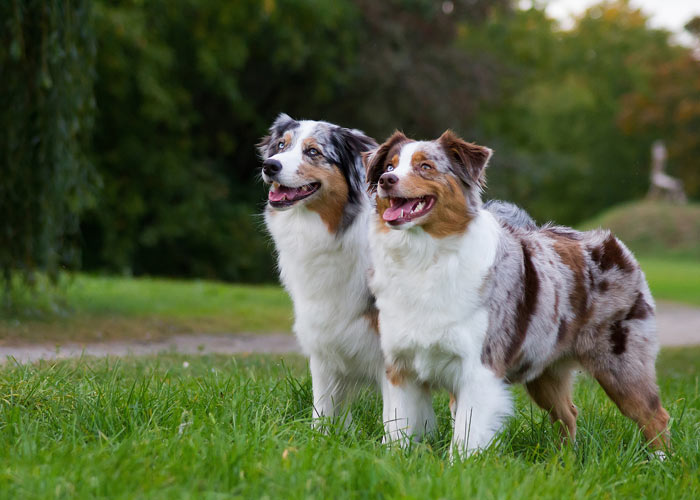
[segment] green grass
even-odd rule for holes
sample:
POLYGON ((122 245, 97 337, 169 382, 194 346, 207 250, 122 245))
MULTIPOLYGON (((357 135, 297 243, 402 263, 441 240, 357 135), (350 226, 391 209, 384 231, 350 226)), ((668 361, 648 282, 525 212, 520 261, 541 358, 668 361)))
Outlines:
POLYGON ((41 282, 37 293, 31 293, 21 288, 15 294, 13 312, 0 321, 0 339, 21 340, 99 340, 113 338, 149 339, 179 333, 259 332, 278 332, 291 330, 292 314, 291 302, 285 291, 277 286, 236 285, 214 282, 140 278, 104 277, 79 274, 72 278, 64 280, 55 292, 41 282))
POLYGON ((695 261, 680 259, 675 260, 655 258, 640 258, 640 263, 650 285, 653 296, 657 299, 680 302, 700 306, 700 261, 695 261))
MULTIPOLYGON (((20 290, 13 313, 0 318, 0 342, 65 341, 92 341, 112 339, 133 339, 144 340, 160 338, 179 333, 261 332, 290 332, 293 314, 291 301, 285 291, 277 286, 237 285, 203 281, 189 281, 143 278, 99 277, 79 273, 74 278, 64 281, 56 293, 45 287, 35 294, 20 290)), ((656 299, 681 302, 700 306, 700 260, 661 258, 640 258, 641 263, 656 299)))
POLYGON ((557 450, 555 435, 544 413, 531 405, 520 388, 516 389, 517 412, 494 447, 471 459, 451 465, 446 456, 450 433, 446 394, 438 393, 435 400, 440 423, 437 437, 408 451, 382 447, 379 398, 366 392, 353 407, 355 421, 351 430, 324 435, 310 429, 310 382, 304 359, 295 358, 249 357, 242 358, 165 356, 119 360, 79 360, 0 367, 0 498, 419 498, 696 498, 700 487, 700 442, 700 396, 699 392, 700 348, 664 351, 659 362, 660 383, 664 404, 671 414, 674 455, 664 462, 651 459, 634 424, 623 418, 595 384, 583 376, 576 386, 575 399, 580 411, 577 447, 557 450))

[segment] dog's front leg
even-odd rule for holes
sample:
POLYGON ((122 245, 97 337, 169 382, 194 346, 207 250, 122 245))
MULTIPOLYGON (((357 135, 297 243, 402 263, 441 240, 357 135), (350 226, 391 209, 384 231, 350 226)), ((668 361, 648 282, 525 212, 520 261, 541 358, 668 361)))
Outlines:
POLYGON ((383 439, 383 443, 397 442, 403 447, 407 446, 412 440, 416 441, 433 432, 436 426, 436 422, 430 389, 412 380, 404 380, 396 384, 385 378, 383 384, 383 416, 385 435, 383 439))
POLYGON ((465 458, 489 445, 496 433, 501 427, 504 418, 511 413, 511 404, 510 395, 503 382, 487 369, 481 367, 475 371, 472 367, 464 377, 459 387, 455 388, 454 426, 451 453, 452 457, 458 456, 465 458))
POLYGON ((312 378, 313 398, 313 407, 312 414, 314 428, 323 429, 325 424, 341 421, 346 429, 352 420, 347 399, 348 388, 347 383, 337 371, 323 363, 318 357, 310 356, 310 369, 312 378))

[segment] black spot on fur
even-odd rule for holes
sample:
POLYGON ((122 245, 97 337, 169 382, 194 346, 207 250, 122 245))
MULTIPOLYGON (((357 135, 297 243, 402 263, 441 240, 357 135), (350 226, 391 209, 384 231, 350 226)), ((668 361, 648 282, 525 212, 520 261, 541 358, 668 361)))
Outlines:
POLYGON ((359 132, 340 127, 334 127, 330 133, 330 142, 331 146, 326 155, 328 160, 337 166, 345 178, 349 188, 348 199, 348 203, 352 204, 360 202, 362 195, 364 178, 362 166, 361 154, 376 146, 376 142, 372 139, 359 132))
POLYGON ((609 286, 609 284, 607 280, 602 280, 599 285, 599 290, 604 293, 608 290, 609 286))
POLYGON ((377 148, 372 154, 368 153, 363 154, 362 156, 366 172, 366 182, 368 187, 368 191, 372 194, 376 191, 379 178, 384 172, 387 161, 387 156, 392 149, 396 146, 410 141, 402 132, 395 131, 393 135, 377 148))
POLYGON ((271 142, 280 138, 288 131, 299 126, 299 122, 293 119, 285 113, 280 113, 271 126, 269 130, 269 134, 261 139, 259 143, 256 145, 262 158, 266 158, 269 156, 268 151, 268 147, 271 142))
POLYGON ((595 248, 592 254, 593 259, 598 264, 603 271, 609 270, 616 266, 623 271, 630 272, 634 270, 634 265, 625 254, 622 248, 614 236, 610 234, 603 243, 602 248, 595 248))
POLYGON ((624 353, 626 349, 627 338, 628 332, 628 328, 622 325, 620 321, 616 321, 611 327, 611 337, 610 337, 612 348, 612 352, 616 355, 620 355, 624 353))
POLYGON ((534 265, 532 261, 531 252, 525 242, 521 241, 524 271, 523 276, 523 288, 522 295, 518 303, 516 313, 516 329, 505 357, 506 366, 511 363, 520 349, 525 339, 533 315, 536 309, 539 291, 539 279, 534 265))
POLYGON ((557 335, 557 342, 559 343, 563 341, 566 335, 568 324, 568 323, 565 319, 561 319, 558 330, 557 335))
POLYGON ((656 394, 652 394, 649 398, 648 403, 651 410, 656 410, 661 406, 661 402, 659 396, 656 394))
POLYGON ((625 320, 633 320, 637 319, 639 320, 647 318, 650 314, 652 310, 648 303, 644 299, 640 291, 632 307, 629 312, 625 318, 625 320))

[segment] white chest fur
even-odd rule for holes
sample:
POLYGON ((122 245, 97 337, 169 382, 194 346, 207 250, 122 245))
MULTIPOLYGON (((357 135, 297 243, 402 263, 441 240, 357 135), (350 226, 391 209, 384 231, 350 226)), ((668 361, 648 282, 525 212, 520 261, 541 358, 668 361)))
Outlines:
POLYGON ((495 258, 499 232, 499 225, 488 212, 482 211, 469 225, 466 234, 439 239, 434 238, 417 228, 401 231, 384 232, 372 227, 370 238, 371 249, 375 270, 371 285, 376 297, 380 313, 381 341, 387 364, 396 364, 412 371, 419 380, 439 384, 449 388, 455 385, 465 369, 472 363, 480 363, 480 355, 488 324, 488 313, 480 294, 484 279, 495 258))
POLYGON ((265 217, 268 228, 274 239, 278 253, 281 280, 293 299, 295 314, 294 330, 302 347, 307 355, 320 357, 327 363, 333 364, 338 371, 349 374, 376 371, 372 365, 381 364, 381 355, 377 336, 369 327, 369 323, 365 317, 369 300, 369 290, 367 284, 367 273, 369 266, 368 244, 366 230, 368 210, 364 210, 342 235, 331 234, 318 214, 303 207, 296 207, 283 212, 266 212, 265 217))

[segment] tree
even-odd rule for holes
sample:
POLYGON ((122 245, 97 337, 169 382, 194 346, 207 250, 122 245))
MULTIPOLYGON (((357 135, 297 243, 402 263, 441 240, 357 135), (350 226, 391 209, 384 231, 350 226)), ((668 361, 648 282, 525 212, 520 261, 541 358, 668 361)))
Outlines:
POLYGON ((477 117, 496 147, 496 155, 489 173, 494 189, 490 194, 510 198, 523 204, 540 220, 552 219, 564 223, 575 224, 614 204, 642 196, 648 188, 648 153, 651 140, 648 134, 628 134, 619 126, 618 119, 625 95, 644 88, 653 93, 651 69, 688 51, 670 44, 668 33, 648 28, 643 14, 624 1, 602 3, 592 7, 581 16, 571 30, 563 31, 539 8, 497 15, 490 18, 482 30, 462 40, 467 49, 489 51, 505 65, 496 98, 482 103, 477 117))
POLYGON ((0 3, 0 76, 0 166, 0 267, 6 287, 10 286, 14 272, 20 273, 30 283, 38 269, 55 278, 61 266, 74 266, 80 262, 75 239, 80 213, 91 203, 97 178, 85 155, 86 146, 89 142, 94 106, 92 90, 95 44, 90 22, 90 2, 79 0, 71 2, 36 0, 10 0, 0 3))
MULTIPOLYGON (((669 150, 669 164, 672 172, 683 179, 685 189, 688 195, 695 198, 700 197, 700 121, 700 61, 689 51, 649 68, 652 75, 649 86, 630 93, 624 96, 619 118, 620 125, 626 133, 646 136, 664 140, 669 150)), ((700 39, 700 17, 696 17, 687 24, 688 30, 700 39)))

